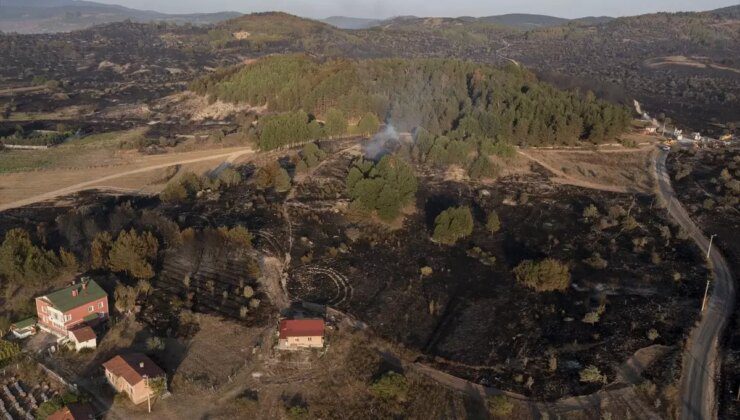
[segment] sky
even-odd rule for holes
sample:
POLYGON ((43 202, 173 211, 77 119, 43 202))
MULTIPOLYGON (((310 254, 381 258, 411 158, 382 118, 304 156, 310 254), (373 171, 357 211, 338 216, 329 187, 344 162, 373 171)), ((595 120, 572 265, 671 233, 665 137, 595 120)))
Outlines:
POLYGON ((311 18, 322 18, 335 15, 371 18, 385 18, 402 15, 431 16, 485 16, 512 13, 527 13, 542 14, 568 18, 574 18, 588 16, 623 16, 665 11, 691 11, 710 10, 737 4, 738 0, 526 0, 328 0, 92 0, 103 3, 117 4, 138 9, 153 10, 169 13, 179 13, 233 11, 245 13, 276 10, 311 18))

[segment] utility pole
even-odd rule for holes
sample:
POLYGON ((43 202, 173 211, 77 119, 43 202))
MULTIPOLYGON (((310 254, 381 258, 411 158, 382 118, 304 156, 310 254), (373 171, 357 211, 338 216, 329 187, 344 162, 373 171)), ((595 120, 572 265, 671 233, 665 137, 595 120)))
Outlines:
POLYGON ((145 381, 146 390, 147 394, 148 412, 149 413, 151 413, 151 390, 149 387, 148 375, 143 375, 143 377, 145 381))
POLYGON ((718 235, 714 234, 712 236, 711 234, 710 240, 706 257, 707 261, 710 257, 710 254, 713 241, 713 238, 718 235))
POLYGON ((705 309, 708 293, 709 288, 710 284, 710 280, 708 277, 705 291, 705 293, 702 302, 700 313, 703 313, 704 309, 705 309))

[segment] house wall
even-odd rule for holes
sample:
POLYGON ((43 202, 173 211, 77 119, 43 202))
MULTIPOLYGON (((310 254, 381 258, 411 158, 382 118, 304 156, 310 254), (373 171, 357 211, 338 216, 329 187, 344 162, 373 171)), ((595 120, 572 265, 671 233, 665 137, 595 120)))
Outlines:
POLYGON ((134 404, 139 404, 146 402, 148 394, 149 396, 151 391, 145 380, 141 381, 134 386, 130 386, 123 378, 115 376, 110 372, 106 370, 106 378, 113 388, 118 392, 122 392, 128 395, 128 396, 134 404))
POLYGON ((310 337, 290 337, 284 338, 279 340, 280 347, 285 348, 320 348, 324 345, 322 336, 312 336, 310 337))
POLYGON ((92 339, 87 341, 79 342, 78 342, 72 337, 71 337, 73 342, 75 343, 75 347, 76 351, 80 351, 81 349, 88 348, 92 348, 92 349, 96 348, 96 339, 92 339))
POLYGON ((75 326, 82 323, 85 317, 96 312, 100 318, 107 318, 109 312, 108 299, 105 297, 62 313, 57 310, 48 302, 41 298, 36 298, 37 315, 39 324, 54 333, 61 336, 67 336, 67 332, 75 326))

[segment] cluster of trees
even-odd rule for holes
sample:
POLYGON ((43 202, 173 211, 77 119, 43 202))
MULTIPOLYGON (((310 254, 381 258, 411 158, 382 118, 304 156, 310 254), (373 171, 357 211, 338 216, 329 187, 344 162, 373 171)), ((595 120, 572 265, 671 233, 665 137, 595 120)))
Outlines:
POLYGON ((289 191, 291 187, 291 179, 289 174, 286 169, 281 166, 278 161, 274 161, 269 164, 258 169, 255 174, 255 180, 257 187, 262 189, 273 188, 280 193, 289 191))
POLYGON ((360 117, 358 124, 353 127, 349 127, 348 122, 342 111, 332 108, 327 112, 326 119, 323 123, 311 115, 302 110, 292 111, 270 115, 262 118, 258 126, 258 145, 263 150, 270 150, 282 147, 291 146, 325 138, 331 138, 347 134, 368 135, 377 132, 380 124, 378 117, 371 113, 366 113, 360 117))
POLYGON ((455 244, 460 239, 467 237, 472 233, 474 221, 470 208, 465 206, 459 207, 452 207, 445 210, 436 217, 433 239, 438 242, 449 245, 455 244))
POLYGON ((36 284, 52 279, 64 272, 75 272, 78 266, 76 256, 62 248, 57 255, 53 250, 48 250, 34 244, 29 233, 23 229, 17 228, 7 232, 0 248, 0 276, 11 283, 19 284, 25 282, 36 284))
POLYGON ((386 155, 377 163, 360 157, 352 163, 346 178, 347 193, 352 201, 353 208, 362 211, 371 212, 376 211, 381 219, 388 222, 397 218, 402 207, 413 202, 418 187, 418 183, 412 168, 405 161, 390 155, 386 155))
POLYGON ((156 260, 159 247, 159 240, 150 232, 139 233, 132 229, 120 232, 115 241, 109 232, 101 232, 94 239, 91 246, 91 266, 95 269, 108 269, 114 272, 124 272, 134 278, 141 279, 151 279, 154 275, 153 264, 156 260))
POLYGON ((522 262, 513 270, 517 281, 532 289, 541 292, 561 290, 567 289, 570 285, 570 272, 568 266, 552 258, 548 258, 540 261, 526 260, 522 262))
POLYGON ((511 159, 516 153, 516 149, 502 140, 489 138, 478 132, 472 135, 466 127, 470 125, 475 125, 473 119, 465 117, 457 128, 446 135, 434 135, 423 129, 417 130, 411 156, 415 160, 422 163, 438 166, 459 165, 466 168, 471 179, 494 178, 499 174, 500 168, 488 158, 493 155, 505 159, 511 159))
POLYGON ((319 163, 325 159, 327 155, 325 151, 321 150, 315 143, 307 143, 302 149, 297 158, 296 164, 296 171, 303 172, 311 168, 316 167, 319 163))
POLYGON ((0 340, 0 368, 4 367, 12 361, 15 357, 19 355, 21 351, 20 346, 16 343, 1 339, 0 340))
POLYGON ((330 60, 322 62, 303 55, 269 56, 242 68, 222 71, 192 82, 190 89, 201 94, 231 102, 245 102, 255 106, 266 105, 274 112, 290 114, 268 118, 262 130, 265 146, 272 146, 282 138, 290 138, 294 141, 311 139, 310 115, 322 117, 331 128, 331 134, 338 133, 345 125, 339 122, 340 116, 357 121, 369 112, 380 120, 390 121, 403 131, 422 126, 435 136, 458 131, 455 137, 459 140, 474 136, 505 139, 513 143, 525 145, 570 144, 578 140, 600 142, 619 134, 627 128, 631 116, 629 110, 597 99, 592 95, 583 96, 558 90, 549 85, 538 82, 532 73, 513 65, 502 69, 466 61, 435 59, 330 60))
POLYGON ((0 137, 0 143, 7 144, 12 144, 32 146, 51 146, 60 144, 76 134, 72 131, 52 132, 42 132, 36 131, 26 132, 21 125, 17 125, 14 132, 11 136, 0 137))
POLYGON ((200 191, 211 189, 218 189, 222 187, 230 187, 242 183, 242 176, 238 171, 232 168, 226 168, 219 173, 217 177, 211 177, 207 175, 199 176, 189 171, 179 178, 167 184, 160 194, 160 198, 163 202, 176 203, 194 199, 200 191))

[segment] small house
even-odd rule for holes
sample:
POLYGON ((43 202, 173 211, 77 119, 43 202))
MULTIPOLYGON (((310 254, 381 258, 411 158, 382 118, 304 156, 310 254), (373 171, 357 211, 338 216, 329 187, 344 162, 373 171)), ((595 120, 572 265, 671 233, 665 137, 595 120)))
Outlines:
POLYGON ((93 325, 109 317, 108 297, 106 292, 94 281, 90 279, 85 279, 60 290, 36 298, 37 315, 39 328, 55 335, 61 339, 69 338, 69 331, 84 325, 93 325))
POLYGON ((118 392, 126 393, 134 404, 139 404, 144 402, 153 397, 155 393, 150 385, 150 381, 154 379, 166 379, 166 375, 164 371, 145 355, 138 353, 133 353, 129 354, 116 356, 103 364, 105 371, 105 376, 110 385, 118 392))
POLYGON ((321 348, 324 344, 324 337, 325 323, 323 319, 301 319, 289 320, 280 320, 279 331, 278 349, 285 350, 295 350, 303 348, 321 348))
POLYGON ((46 420, 90 420, 95 419, 95 413, 93 408, 89 404, 81 403, 74 403, 66 406, 49 415, 46 420))
POLYGON ((87 326, 83 326, 69 331, 69 337, 70 341, 74 344, 76 352, 84 348, 89 348, 94 349, 97 345, 97 337, 95 333, 91 327, 87 326))
POLYGON ((37 317, 31 317, 11 324, 10 329, 11 333, 17 338, 22 339, 34 335, 37 331, 37 317))

